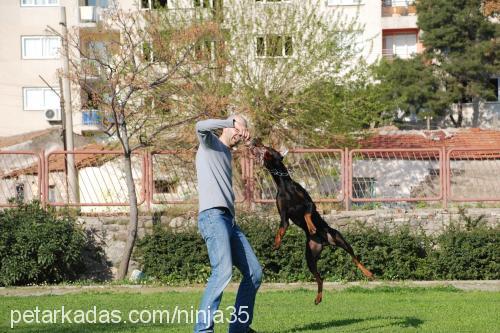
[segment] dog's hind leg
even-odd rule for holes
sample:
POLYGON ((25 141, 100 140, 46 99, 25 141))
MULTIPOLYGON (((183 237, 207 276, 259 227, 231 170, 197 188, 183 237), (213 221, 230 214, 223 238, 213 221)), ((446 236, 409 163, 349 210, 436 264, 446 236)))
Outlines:
POLYGON ((314 302, 317 306, 322 300, 323 281, 317 269, 317 262, 320 256, 321 252, 323 248, 323 245, 312 240, 308 239, 306 242, 306 259, 308 267, 311 272, 314 276, 316 280, 318 287, 317 295, 314 302))
POLYGON ((334 246, 337 246, 343 249, 348 253, 349 253, 352 259, 355 264, 368 279, 373 279, 373 273, 368 270, 359 260, 357 256, 355 255, 354 251, 348 242, 344 238, 340 232, 330 227, 328 227, 327 235, 328 243, 334 246))

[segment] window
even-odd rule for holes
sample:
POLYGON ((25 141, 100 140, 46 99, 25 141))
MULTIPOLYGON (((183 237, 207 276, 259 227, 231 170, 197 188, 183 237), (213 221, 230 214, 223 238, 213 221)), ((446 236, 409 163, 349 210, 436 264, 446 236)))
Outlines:
POLYGON ((375 196, 375 186, 376 182, 374 178, 364 177, 353 177, 352 190, 353 198, 374 198, 375 196))
POLYGON ((109 0, 80 0, 80 6, 92 6, 96 7, 107 8, 109 4, 109 0))
POLYGON ((21 0, 21 6, 58 6, 59 4, 59 0, 21 0))
POLYGON ((153 9, 164 8, 168 8, 168 1, 166 0, 141 0, 141 8, 144 9, 153 9))
MULTIPOLYGON (((60 109, 60 100, 58 95, 53 91, 49 88, 43 88, 23 88, 23 92, 24 110, 29 111, 34 111, 50 109, 60 109)), ((58 89, 55 90, 59 93, 58 89)))
POLYGON ((158 180, 154 180, 154 193, 175 193, 175 192, 177 188, 177 181, 173 180, 161 180, 156 179, 158 180))
POLYGON ((25 187, 23 183, 19 183, 15 185, 16 197, 16 201, 19 202, 24 202, 25 194, 25 187))
POLYGON ((55 185, 51 184, 50 186, 49 184, 48 198, 48 202, 52 203, 56 202, 56 190, 55 185))
POLYGON ((61 46, 61 41, 60 37, 52 36, 23 36, 22 39, 22 59, 57 59, 59 56, 59 50, 61 46))
POLYGON ((90 40, 86 45, 86 46, 88 53, 88 57, 92 59, 94 59, 105 62, 110 62, 109 42, 96 40, 90 40))
POLYGON ((352 5, 357 5, 364 4, 364 0, 328 0, 328 5, 331 6, 352 5))
POLYGON ((407 59, 417 52, 417 36, 414 32, 409 34, 401 34, 389 35, 384 37, 384 55, 390 57, 396 56, 403 59, 407 59))
POLYGON ((293 40, 291 36, 271 35, 261 36, 257 37, 256 42, 256 55, 259 57, 287 57, 293 55, 293 40))
POLYGON ((194 7, 210 8, 212 7, 211 2, 211 0, 194 0, 194 7))

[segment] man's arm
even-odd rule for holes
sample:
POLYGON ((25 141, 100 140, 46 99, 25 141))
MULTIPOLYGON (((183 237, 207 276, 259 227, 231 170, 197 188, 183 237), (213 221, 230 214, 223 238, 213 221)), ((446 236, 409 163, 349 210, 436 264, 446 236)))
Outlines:
POLYGON ((222 128, 230 128, 234 127, 234 116, 231 116, 226 119, 209 119, 196 122, 196 132, 198 139, 202 145, 209 147, 214 147, 214 139, 217 139, 215 135, 211 131, 222 128))

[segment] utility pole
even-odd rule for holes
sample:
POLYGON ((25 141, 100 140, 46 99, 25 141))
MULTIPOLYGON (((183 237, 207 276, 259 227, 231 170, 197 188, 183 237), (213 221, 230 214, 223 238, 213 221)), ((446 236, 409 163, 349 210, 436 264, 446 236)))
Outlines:
MULTIPOLYGON (((71 152, 74 150, 73 130, 72 113, 71 88, 69 78, 69 57, 68 36, 66 16, 66 8, 61 5, 61 19, 60 23, 62 31, 62 46, 63 50, 62 54, 63 58, 62 91, 62 98, 64 107, 62 111, 64 116, 64 130, 66 149, 71 152)), ((67 154, 66 158, 67 176, 68 195, 69 203, 79 203, 79 195, 77 172, 75 166, 75 158, 74 154, 67 154)))

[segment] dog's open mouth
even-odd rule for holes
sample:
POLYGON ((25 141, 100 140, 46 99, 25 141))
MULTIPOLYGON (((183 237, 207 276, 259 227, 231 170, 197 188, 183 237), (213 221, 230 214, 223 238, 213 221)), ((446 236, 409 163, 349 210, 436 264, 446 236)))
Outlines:
POLYGON ((263 145, 260 139, 252 139, 249 144, 249 148, 256 161, 261 165, 263 165, 264 160, 264 156, 266 149, 263 145))
POLYGON ((264 159, 265 149, 260 147, 251 147, 250 150, 251 154, 252 154, 255 160, 259 165, 263 165, 264 159))

